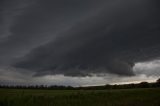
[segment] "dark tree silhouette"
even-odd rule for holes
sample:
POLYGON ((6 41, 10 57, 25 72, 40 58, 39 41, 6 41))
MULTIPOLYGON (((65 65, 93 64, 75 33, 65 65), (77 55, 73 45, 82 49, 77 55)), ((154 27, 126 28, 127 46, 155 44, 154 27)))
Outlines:
POLYGON ((139 84, 140 88, 148 88, 149 87, 149 83, 147 82, 142 82, 139 84))
POLYGON ((156 83, 160 84, 160 77, 156 82, 156 83))

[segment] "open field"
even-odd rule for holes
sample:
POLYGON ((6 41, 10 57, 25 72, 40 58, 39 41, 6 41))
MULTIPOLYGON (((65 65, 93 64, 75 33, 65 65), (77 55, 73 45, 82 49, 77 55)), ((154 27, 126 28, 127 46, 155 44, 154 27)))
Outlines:
POLYGON ((158 88, 152 88, 148 89, 136 89, 116 90, 44 90, 18 89, 0 89, 0 106, 160 106, 160 89, 158 88))

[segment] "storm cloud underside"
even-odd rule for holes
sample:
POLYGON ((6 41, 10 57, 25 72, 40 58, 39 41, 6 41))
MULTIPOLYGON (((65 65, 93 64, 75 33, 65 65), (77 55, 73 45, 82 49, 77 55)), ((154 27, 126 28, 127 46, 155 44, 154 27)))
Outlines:
POLYGON ((0 28, 1 35, 0 40, 0 46, 1 50, 0 55, 0 63, 1 67, 12 67, 18 71, 25 70, 34 74, 34 76, 55 75, 60 74, 66 76, 91 76, 95 74, 98 75, 110 73, 111 74, 116 74, 122 76, 130 76, 135 75, 133 68, 135 63, 149 61, 157 59, 160 57, 160 8, 158 0, 97 0, 68 0, 70 1, 62 0, 34 0, 36 1, 15 0, 19 3, 2 1, 1 5, 3 5, 1 8, 0 28))

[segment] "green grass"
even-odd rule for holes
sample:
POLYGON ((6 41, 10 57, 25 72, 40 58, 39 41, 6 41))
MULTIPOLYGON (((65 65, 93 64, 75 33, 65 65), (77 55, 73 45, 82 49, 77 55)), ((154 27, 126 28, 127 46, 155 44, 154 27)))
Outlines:
POLYGON ((17 89, 0 89, 0 106, 160 106, 160 89, 156 88, 154 89, 138 89, 118 90, 70 90, 41 90, 17 89))

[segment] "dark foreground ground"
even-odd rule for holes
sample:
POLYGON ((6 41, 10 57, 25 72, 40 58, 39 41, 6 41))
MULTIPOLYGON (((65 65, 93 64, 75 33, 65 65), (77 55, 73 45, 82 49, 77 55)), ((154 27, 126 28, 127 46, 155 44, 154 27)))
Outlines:
POLYGON ((0 106, 160 106, 160 89, 158 88, 152 88, 148 89, 136 89, 116 90, 42 90, 16 89, 0 89, 0 106))

